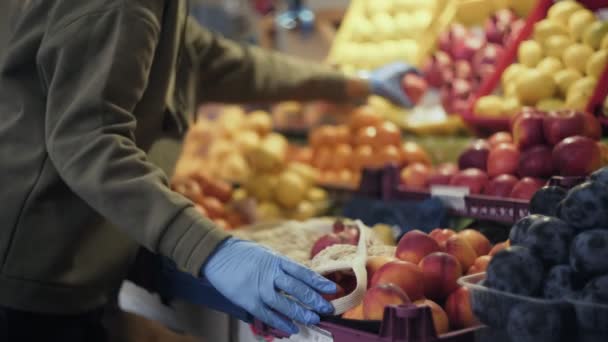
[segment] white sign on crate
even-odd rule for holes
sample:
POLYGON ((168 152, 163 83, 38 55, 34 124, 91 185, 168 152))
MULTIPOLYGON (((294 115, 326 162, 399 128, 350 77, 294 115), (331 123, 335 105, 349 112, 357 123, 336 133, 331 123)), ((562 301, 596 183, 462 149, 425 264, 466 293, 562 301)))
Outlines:
POLYGON ((314 326, 308 327, 299 325, 300 332, 299 333, 290 337, 290 338, 278 340, 278 341, 283 342, 334 342, 333 335, 329 332, 314 326))
POLYGON ((469 195, 469 189, 465 187, 445 186, 437 185, 431 186, 431 195, 438 198, 445 204, 449 207, 457 211, 464 211, 466 208, 465 196, 469 195))

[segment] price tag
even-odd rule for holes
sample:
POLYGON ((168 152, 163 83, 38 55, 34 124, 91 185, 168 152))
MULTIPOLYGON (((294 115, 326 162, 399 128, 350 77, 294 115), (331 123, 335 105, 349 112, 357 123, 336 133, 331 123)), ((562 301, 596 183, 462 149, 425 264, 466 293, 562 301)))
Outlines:
POLYGON ((285 342, 334 342, 332 334, 322 329, 313 326, 309 327, 303 326, 299 326, 300 331, 298 334, 294 335, 287 339, 282 339, 278 341, 285 342))
POLYGON ((465 187, 461 187, 447 186, 436 185, 431 187, 431 192, 432 196, 440 198, 442 202, 448 206, 448 207, 458 211, 463 211, 466 209, 465 196, 469 195, 469 189, 465 187))

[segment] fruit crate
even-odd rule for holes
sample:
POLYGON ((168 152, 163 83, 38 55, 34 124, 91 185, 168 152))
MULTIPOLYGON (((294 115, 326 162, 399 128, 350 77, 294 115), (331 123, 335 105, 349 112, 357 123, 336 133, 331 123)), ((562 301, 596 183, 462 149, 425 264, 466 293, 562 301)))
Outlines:
MULTIPOLYGON (((418 307, 409 303, 409 305, 393 306, 385 307, 384 318, 382 322, 346 320, 338 318, 325 318, 316 328, 305 328, 302 332, 289 340, 293 341, 330 342, 475 342, 478 331, 483 330, 481 326, 451 332, 437 336, 435 331, 430 308, 426 307, 418 307)), ((264 335, 279 338, 287 336, 276 329, 271 329, 257 321, 254 325, 256 331, 264 335)))
MULTIPOLYGON (((500 85, 502 75, 506 68, 516 61, 518 49, 521 43, 531 37, 533 33, 535 24, 546 17, 550 7, 554 4, 554 0, 538 0, 537 4, 528 17, 524 26, 520 33, 505 48, 504 52, 498 61, 494 74, 484 80, 474 95, 470 106, 467 111, 461 114, 464 121, 475 130, 476 133, 481 136, 486 136, 499 131, 510 131, 510 118, 496 118, 480 117, 474 113, 474 108, 476 103, 479 98, 494 93, 500 85)), ((590 113, 598 114, 598 106, 601 107, 605 98, 608 93, 608 64, 602 75, 598 81, 594 94, 590 99, 586 109, 590 113)), ((605 8, 608 8, 608 0, 583 0, 578 2, 593 11, 605 8)), ((605 128, 608 128, 608 117, 599 117, 605 128)))
MULTIPOLYGON (((492 333, 479 339, 479 342, 518 342, 522 339, 514 334, 521 333, 521 327, 515 321, 522 321, 521 316, 512 310, 515 308, 526 313, 525 321, 532 321, 540 319, 539 324, 553 324, 546 330, 552 330, 552 336, 549 340, 553 342, 568 342, 572 341, 591 342, 602 342, 607 340, 608 332, 608 305, 587 303, 567 298, 559 300, 553 300, 517 295, 489 288, 482 284, 486 277, 485 272, 472 275, 461 277, 458 283, 470 291, 471 301, 476 316, 490 327, 484 331, 492 333), (534 313, 551 318, 546 320, 539 317, 533 317, 534 313)), ((538 341, 548 341, 539 337, 538 341)), ((542 327, 530 327, 537 329, 542 327)))
MULTIPOLYGON (((400 168, 393 166, 389 166, 374 173, 368 173, 369 180, 364 178, 361 183, 368 188, 359 190, 363 193, 387 201, 395 200, 414 201, 421 201, 437 195, 449 207, 452 214, 462 216, 505 223, 514 223, 524 217, 529 215, 529 201, 509 198, 501 198, 479 195, 467 195, 453 187, 443 187, 443 191, 434 193, 426 190, 414 190, 403 187, 400 183, 400 168), (372 191, 373 186, 380 191, 372 191)), ((568 189, 583 182, 587 178, 581 177, 553 177, 548 183, 568 189)))

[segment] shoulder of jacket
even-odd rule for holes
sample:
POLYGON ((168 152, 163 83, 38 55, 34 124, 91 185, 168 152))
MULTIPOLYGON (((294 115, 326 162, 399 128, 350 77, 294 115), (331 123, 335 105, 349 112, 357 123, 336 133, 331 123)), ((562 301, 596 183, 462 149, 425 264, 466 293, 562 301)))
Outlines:
POLYGON ((71 24, 97 16, 112 12, 120 12, 137 16, 152 23, 155 26, 160 27, 165 3, 173 0, 96 0, 80 1, 64 0, 57 2, 49 14, 48 26, 46 31, 51 34, 55 32, 60 31, 71 24))

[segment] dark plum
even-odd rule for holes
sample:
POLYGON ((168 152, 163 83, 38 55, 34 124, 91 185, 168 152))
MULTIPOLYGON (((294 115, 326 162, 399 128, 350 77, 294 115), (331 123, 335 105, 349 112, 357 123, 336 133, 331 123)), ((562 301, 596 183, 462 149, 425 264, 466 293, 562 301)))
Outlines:
POLYGON ((608 186, 608 167, 605 167, 593 173, 590 177, 591 181, 602 183, 608 186))
POLYGON ((550 269, 545 278, 543 292, 543 297, 547 299, 562 299, 573 296, 580 287, 583 282, 580 276, 568 265, 557 265, 550 269))
POLYGON ((530 215, 521 219, 516 223, 513 226, 510 231, 509 236, 510 245, 512 246, 517 245, 521 245, 524 241, 528 231, 529 227, 534 223, 544 218, 546 216, 538 215, 530 215))
MULTIPOLYGON (((483 323, 493 328, 504 328, 507 320, 510 307, 508 301, 503 300, 501 294, 488 291, 470 291, 470 297, 472 309, 475 316, 483 323)), ((485 280, 478 285, 489 287, 485 280)))
POLYGON ((533 214, 539 214, 553 217, 557 216, 558 208, 559 203, 565 198, 567 194, 566 190, 560 187, 556 186, 546 186, 537 191, 531 200, 530 205, 530 212, 533 214))
POLYGON ((602 227, 608 227, 608 186, 598 182, 586 182, 571 189, 565 199, 561 202, 559 211, 560 217, 574 227, 580 230, 596 229, 602 227))
POLYGON ((540 305, 536 303, 531 303, 523 302, 514 306, 510 312, 507 325, 507 331, 512 341, 523 342, 549 342, 570 341, 570 332, 571 316, 567 314, 567 309, 562 306, 554 305, 540 305))
POLYGON ((575 271, 590 276, 608 274, 608 230, 597 229, 583 232, 577 235, 572 242, 570 250, 570 265, 575 271))
POLYGON ((544 267, 541 260, 535 256, 528 248, 519 246, 512 246, 498 253, 493 257, 488 266, 486 284, 490 287, 498 290, 521 295, 530 296, 534 296, 540 292, 542 285, 544 267))
POLYGON ((576 232, 565 222, 557 218, 551 217, 544 217, 531 225, 528 230, 527 235, 522 245, 529 248, 531 252, 537 256, 548 266, 568 263, 569 255, 569 249, 576 232))
POLYGON ((589 303, 589 305, 583 304, 575 304, 575 309, 577 313, 579 325, 585 330, 599 332, 605 339, 595 339, 598 341, 605 341, 606 334, 608 333, 608 311, 605 307, 608 303, 608 275, 604 275, 593 279, 587 283, 587 284, 576 299, 583 302, 589 303), (598 306, 599 305, 604 305, 604 307, 598 306))

